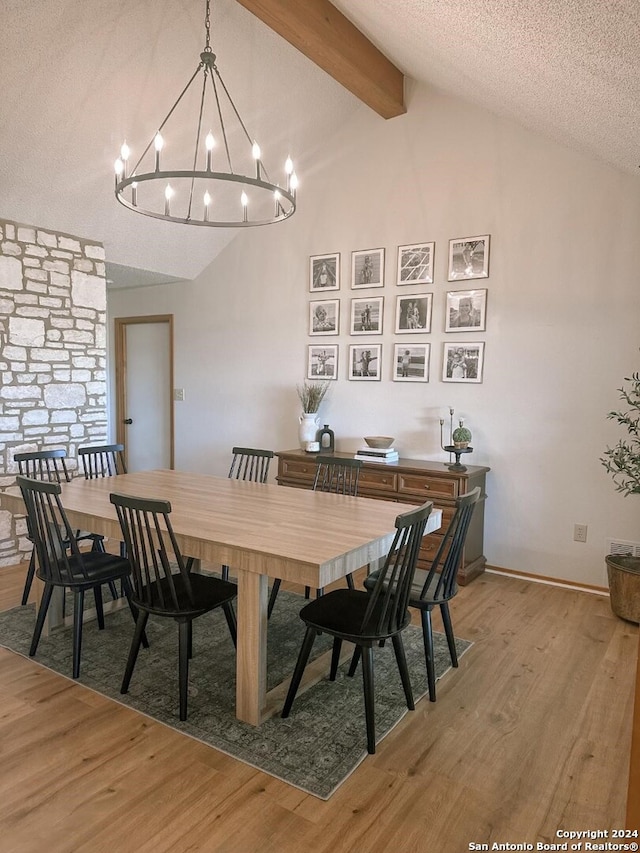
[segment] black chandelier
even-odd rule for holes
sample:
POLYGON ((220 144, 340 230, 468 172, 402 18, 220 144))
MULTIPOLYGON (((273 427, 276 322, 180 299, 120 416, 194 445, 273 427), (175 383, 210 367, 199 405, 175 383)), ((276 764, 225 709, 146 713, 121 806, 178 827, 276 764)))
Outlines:
MULTIPOLYGON (((206 0, 205 30, 206 43, 196 70, 169 111, 133 168, 129 170, 130 149, 125 140, 115 164, 115 192, 117 200, 130 210, 154 218, 191 225, 234 228, 268 224, 284 221, 295 212, 298 181, 290 156, 284 163, 283 186, 271 181, 263 163, 260 146, 249 134, 216 65, 216 57, 210 46, 210 0, 206 0), (185 98, 192 84, 202 72, 202 86, 197 113, 195 140, 190 168, 173 168, 185 164, 167 157, 163 130, 185 98)), ((175 139, 184 130, 181 124, 175 139)), ((175 117, 171 129, 178 127, 175 117)))

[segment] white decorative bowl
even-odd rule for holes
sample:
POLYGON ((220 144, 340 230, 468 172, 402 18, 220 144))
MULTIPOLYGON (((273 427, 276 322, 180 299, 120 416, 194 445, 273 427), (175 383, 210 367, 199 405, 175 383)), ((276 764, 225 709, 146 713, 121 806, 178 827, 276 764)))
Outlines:
POLYGON ((363 438, 368 446, 375 449, 388 449, 393 445, 394 437, 384 436, 369 436, 363 438))

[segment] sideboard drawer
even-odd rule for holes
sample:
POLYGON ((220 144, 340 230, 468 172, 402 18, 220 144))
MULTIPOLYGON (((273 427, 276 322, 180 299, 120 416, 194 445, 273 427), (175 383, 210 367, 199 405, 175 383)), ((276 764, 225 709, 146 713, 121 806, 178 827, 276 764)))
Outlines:
POLYGON ((456 479, 440 478, 436 476, 427 476, 419 474, 405 473, 399 473, 399 484, 398 493, 403 494, 419 495, 425 500, 434 499, 454 500, 458 495, 458 485, 459 481, 456 479))
MULTIPOLYGON (((418 568, 426 571, 430 570, 439 548, 441 547, 444 537, 436 534, 430 534, 424 537, 421 547, 418 560, 418 568)), ((441 556, 438 568, 440 572, 443 563, 451 547, 452 542, 448 541, 446 546, 441 556)))
POLYGON ((421 563, 426 562, 426 565, 421 565, 421 568, 430 568, 432 562, 436 555, 437 551, 441 544, 443 539, 443 536, 436 533, 426 535, 423 539, 420 550, 420 559, 421 563))
POLYGON ((281 474, 284 479, 295 479, 296 481, 307 482, 312 485, 316 473, 317 463, 313 457, 308 460, 304 459, 284 459, 280 460, 281 474))
POLYGON ((395 493, 397 492, 397 474, 388 470, 381 470, 361 469, 359 476, 359 492, 361 495, 366 494, 371 490, 395 493))

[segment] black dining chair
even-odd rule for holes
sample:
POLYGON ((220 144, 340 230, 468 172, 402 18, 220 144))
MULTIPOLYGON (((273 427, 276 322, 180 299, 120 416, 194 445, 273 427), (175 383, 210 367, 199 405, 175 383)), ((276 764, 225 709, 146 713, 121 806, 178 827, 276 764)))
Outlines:
POLYGON ((240 447, 232 447, 232 460, 228 475, 229 479, 237 479, 265 483, 267 480, 271 461, 274 457, 274 451, 261 449, 240 447))
MULTIPOLYGON (((73 617, 73 678, 78 679, 80 672, 85 591, 94 591, 99 629, 104 628, 101 592, 102 585, 120 580, 131 608, 129 576, 131 567, 126 559, 97 550, 81 552, 61 501, 61 487, 59 483, 32 479, 18 475, 17 479, 27 511, 28 524, 37 557, 37 577, 44 582, 44 590, 37 616, 29 654, 35 656, 54 589, 58 587, 72 590, 74 598, 73 617)), ((134 619, 136 614, 132 608, 134 619)))
POLYGON ((197 573, 191 573, 176 540, 170 518, 171 506, 169 501, 145 499, 112 493, 109 500, 115 505, 132 571, 132 602, 139 612, 120 692, 127 694, 149 616, 168 617, 178 622, 179 654, 179 706, 180 720, 184 721, 187 717, 188 669, 192 650, 192 620, 218 608, 222 608, 235 647, 236 641, 236 618, 232 603, 237 593, 236 585, 215 577, 197 573))
MULTIPOLYGON (((124 452, 124 444, 116 444, 78 447, 78 457, 81 461, 85 479, 89 480, 115 476, 127 473, 124 452)), ((126 553, 124 542, 120 542, 120 555, 124 557, 126 553)), ((111 593, 116 597, 116 592, 114 588, 111 593)), ((102 546, 104 549, 104 542, 102 538, 102 546)))
MULTIPOLYGON (((322 491, 353 496, 357 497, 360 471, 363 461, 351 458, 341 458, 328 456, 316 456, 316 470, 312 487, 313 491, 322 491)), ((281 579, 274 579, 268 602, 268 617, 271 616, 281 584, 281 579)), ((352 573, 346 575, 346 582, 349 589, 354 589, 354 583, 352 573)), ((305 586, 305 597, 310 598, 310 588, 305 586)), ((315 591, 317 597, 324 593, 324 589, 319 589, 315 591)))
POLYGON ((85 479, 94 479, 113 476, 127 473, 124 455, 124 444, 109 444, 107 445, 86 446, 77 448, 78 457, 81 461, 85 479))
MULTIPOLYGON (((262 449, 239 447, 232 447, 232 460, 228 475, 229 479, 266 483, 268 477, 271 460, 275 457, 274 451, 262 449)), ((229 581, 229 566, 223 565, 221 568, 223 580, 229 581)))
MULTIPOLYGON (((45 482, 53 482, 58 483, 71 481, 71 477, 66 464, 67 454, 65 449, 50 449, 37 451, 19 452, 14 454, 14 460, 18 466, 18 472, 21 476, 45 482)), ((27 604, 35 572, 36 550, 34 545, 31 554, 21 602, 23 606, 27 604)), ((74 530, 75 540, 92 540, 92 550, 103 550, 102 537, 86 531, 74 530)), ((26 534, 33 544, 33 540, 29 528, 26 534)))
MULTIPOLYGON (((456 594, 458 590, 456 578, 461 561, 465 542, 475 507, 482 493, 479 486, 457 498, 455 511, 437 551, 429 570, 417 569, 415 575, 410 594, 409 606, 420 611, 422 625, 430 702, 436 702, 436 685, 431 612, 438 605, 440 609, 452 666, 459 667, 449 607, 449 602, 456 594)), ((379 577, 379 572, 372 572, 364 581, 365 588, 370 590, 374 589, 379 577)), ((353 661, 350 673, 353 674, 353 661)))
POLYGON ((397 516, 395 523, 396 533, 388 555, 372 590, 337 589, 317 598, 301 609, 300 616, 307 627, 282 713, 283 719, 289 715, 316 637, 320 633, 328 633, 334 637, 330 674, 330 680, 335 680, 343 641, 347 640, 355 644, 362 657, 365 710, 368 752, 373 755, 376 746, 375 731, 373 650, 381 641, 391 638, 408 709, 414 710, 413 695, 402 640, 402 631, 410 624, 409 597, 422 539, 433 504, 429 502, 422 506, 397 516))

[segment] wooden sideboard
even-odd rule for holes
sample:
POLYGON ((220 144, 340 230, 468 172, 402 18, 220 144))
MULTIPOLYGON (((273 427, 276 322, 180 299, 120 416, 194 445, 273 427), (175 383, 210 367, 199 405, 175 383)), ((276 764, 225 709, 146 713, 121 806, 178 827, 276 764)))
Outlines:
MULTIPOLYGON (((360 473, 358 494, 362 496, 417 505, 431 499, 436 507, 443 510, 442 530, 425 536, 420 559, 423 568, 430 565, 453 514, 456 498, 477 486, 481 486, 482 496, 476 507, 467 536, 457 581, 464 586, 484 571, 486 560, 483 551, 485 477, 490 468, 481 466, 467 466, 467 470, 462 472, 450 471, 445 462, 402 459, 390 464, 374 463, 364 463, 360 473)), ((316 469, 315 455, 297 449, 277 452, 278 462, 277 481, 279 485, 311 489, 316 469)), ((332 455, 339 458, 351 458, 353 454, 336 452, 332 455)))

